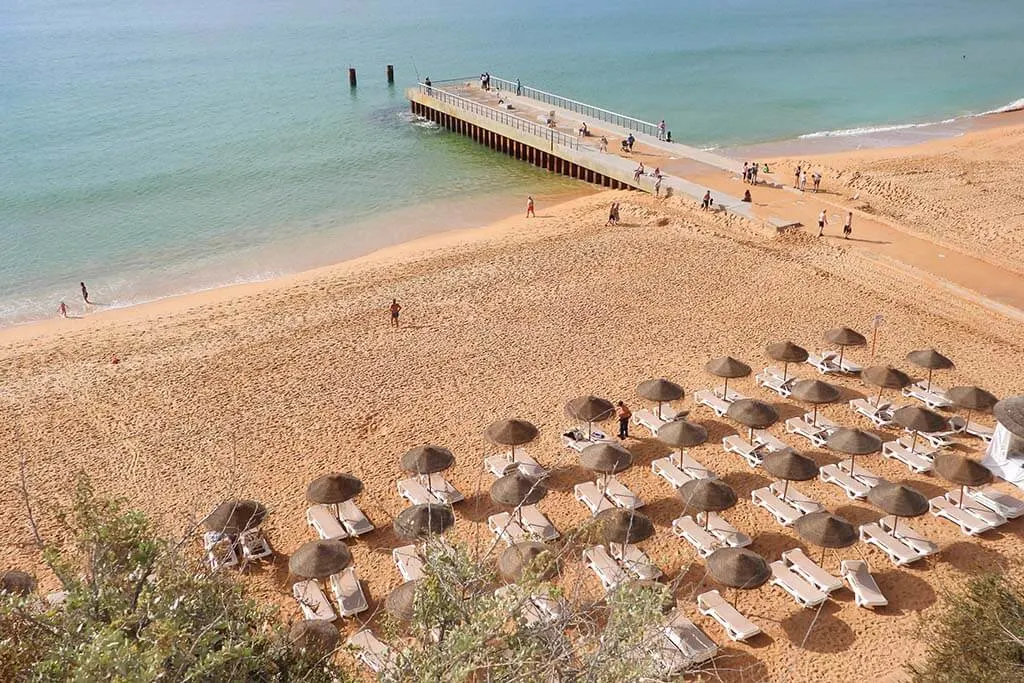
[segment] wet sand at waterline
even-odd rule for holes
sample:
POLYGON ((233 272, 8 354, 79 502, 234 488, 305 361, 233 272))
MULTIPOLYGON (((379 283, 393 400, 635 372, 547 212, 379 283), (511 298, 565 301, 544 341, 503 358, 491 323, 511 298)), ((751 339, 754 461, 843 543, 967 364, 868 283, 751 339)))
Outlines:
MULTIPOLYGON (((640 408, 635 386, 646 378, 665 376, 685 386, 688 394, 718 382, 702 371, 708 358, 730 353, 760 370, 766 343, 789 338, 813 350, 822 346, 822 331, 843 323, 867 333, 874 314, 885 315, 874 360, 864 348, 850 352, 856 363, 889 362, 911 371, 903 356, 912 349, 934 346, 958 364, 935 378, 943 385, 978 384, 1001 396, 1021 392, 1021 321, 969 297, 958 297, 926 271, 871 257, 870 250, 798 231, 773 238, 732 217, 703 213, 677 198, 661 201, 637 193, 607 192, 554 206, 539 205, 536 220, 515 216, 485 228, 437 235, 314 272, 265 283, 223 289, 75 319, 0 331, 3 467, 0 507, 10 522, 0 534, 0 566, 34 567, 46 589, 56 584, 38 565, 17 489, 18 457, 24 455, 43 535, 59 534, 47 504, 66 501, 69 478, 84 469, 103 493, 125 496, 171 532, 179 532, 226 497, 256 497, 273 510, 265 528, 278 555, 274 565, 253 571, 245 579, 262 599, 279 603, 286 619, 298 618, 286 566, 287 554, 314 535, 304 522, 306 483, 328 471, 351 471, 363 480, 366 492, 357 500, 380 530, 352 543, 356 566, 374 606, 401 581, 389 554, 399 544, 388 525, 404 504, 395 491, 399 456, 411 446, 432 442, 453 449, 458 463, 446 475, 468 498, 456 506, 455 538, 490 540, 485 518, 500 510, 490 502, 483 456, 496 451, 481 436, 489 422, 512 415, 528 419, 542 430, 529 453, 553 470, 550 495, 539 506, 563 532, 583 523, 589 514, 572 496, 573 485, 589 478, 575 454, 561 446, 560 433, 570 426, 561 410, 569 398, 590 392, 640 408), (386 307, 395 296, 403 306, 401 329, 389 328, 386 307), (608 205, 622 201, 621 225, 605 227, 608 205)), ((1020 520, 979 538, 967 538, 951 525, 926 515, 911 524, 942 547, 938 556, 898 570, 878 551, 857 545, 841 557, 866 557, 891 604, 877 613, 858 608, 845 588, 819 612, 801 609, 780 590, 768 586, 742 594, 739 607, 766 632, 748 645, 730 643, 716 623, 697 614, 692 596, 706 572, 690 546, 670 533, 683 505, 648 465, 668 451, 637 429, 629 442, 636 463, 619 478, 645 500, 658 533, 642 546, 677 584, 684 611, 724 648, 717 661, 723 680, 842 680, 898 678, 903 665, 923 652, 913 635, 921 622, 968 576, 1024 559, 1020 520)), ((741 502, 723 516, 755 539, 752 548, 770 560, 803 542, 750 503, 749 493, 769 480, 719 445, 737 426, 697 407, 692 418, 709 428, 710 442, 689 452, 736 489, 741 502)), ((876 520, 881 512, 815 479, 798 488, 855 524, 876 520)), ((912 475, 902 464, 872 456, 857 461, 890 480, 911 482, 930 498, 951 487, 936 477, 912 475)), ((801 414, 807 407, 768 393, 746 378, 729 383, 739 392, 775 403, 782 418, 801 414)), ((839 423, 871 427, 841 403, 820 412, 839 423)), ((839 458, 790 438, 778 424, 772 430, 823 465, 839 458)), ((855 379, 838 379, 846 398, 872 392, 855 379)), ((916 189, 928 198, 949 194, 948 186, 916 189)), ((966 202, 957 209, 969 217, 987 208, 966 202)), ((587 590, 599 595, 597 578, 587 575, 587 590)), ((989 146, 993 157, 1015 147, 989 146)), ((1021 178, 1006 178, 1020 194, 1021 178)), ((818 376, 804 365, 800 376, 818 376)), ((979 442, 963 441, 975 453, 979 442)))

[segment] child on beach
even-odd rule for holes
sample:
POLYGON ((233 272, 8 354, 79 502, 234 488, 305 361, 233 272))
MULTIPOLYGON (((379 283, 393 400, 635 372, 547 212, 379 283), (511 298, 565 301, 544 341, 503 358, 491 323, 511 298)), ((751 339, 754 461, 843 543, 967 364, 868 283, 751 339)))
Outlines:
POLYGON ((826 210, 822 209, 818 217, 819 232, 817 236, 819 237, 823 236, 823 232, 824 228, 828 223, 826 210))
POLYGON ((65 302, 61 301, 59 307, 58 311, 61 318, 68 318, 67 307, 65 302))
POLYGON ((846 218, 843 228, 844 239, 849 239, 850 234, 852 234, 852 219, 853 215, 851 210, 846 218))
POLYGON ((527 218, 531 217, 535 217, 535 207, 533 198, 529 195, 527 205, 526 216, 527 218))
POLYGON ((402 308, 400 304, 398 304, 396 299, 393 299, 392 303, 389 308, 390 314, 390 322, 391 326, 396 328, 399 327, 399 315, 402 308))

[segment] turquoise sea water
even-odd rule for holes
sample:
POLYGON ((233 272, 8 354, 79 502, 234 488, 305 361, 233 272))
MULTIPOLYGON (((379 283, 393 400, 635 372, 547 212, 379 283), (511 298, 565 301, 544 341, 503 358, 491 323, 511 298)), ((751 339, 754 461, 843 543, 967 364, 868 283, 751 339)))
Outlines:
POLYGON ((1024 13, 1018 0, 904 0, 788 0, 778 3, 748 0, 657 1, 635 4, 598 0, 557 2, 290 0, 177 0, 5 0, 0 12, 0 325, 53 315, 58 301, 77 302, 78 282, 85 279, 96 301, 113 306, 320 265, 434 229, 482 221, 489 210, 504 212, 528 193, 558 194, 574 185, 412 120, 402 93, 418 76, 471 77, 484 70, 650 120, 666 119, 676 139, 706 147, 745 144, 817 133, 937 120, 995 109, 1024 97, 1024 13), (352 92, 345 81, 347 66, 357 67, 361 85, 352 92), (397 87, 385 86, 384 68, 396 65, 397 87))

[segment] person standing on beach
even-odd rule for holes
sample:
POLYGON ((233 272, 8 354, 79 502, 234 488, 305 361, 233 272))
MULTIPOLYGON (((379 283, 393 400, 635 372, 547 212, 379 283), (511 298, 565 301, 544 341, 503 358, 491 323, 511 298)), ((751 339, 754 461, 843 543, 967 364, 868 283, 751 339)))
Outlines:
POLYGON ((822 209, 818 217, 819 232, 817 238, 823 236, 824 227, 828 224, 826 209, 822 209))
POLYGON ((532 196, 528 196, 528 200, 527 204, 526 215, 527 218, 531 217, 535 217, 535 205, 532 196))
POLYGON ((818 193, 819 191, 821 179, 822 177, 820 172, 816 171, 812 174, 813 188, 814 193, 818 193))
POLYGON ((61 300, 58 310, 60 317, 66 319, 68 316, 66 303, 61 300))
POLYGON ((608 220, 606 225, 614 225, 615 222, 616 204, 617 203, 613 202, 610 207, 608 216, 608 220))
POLYGON ((603 153, 607 152, 608 142, 606 135, 600 138, 600 144, 599 151, 603 153))
POLYGON ((749 183, 749 177, 750 171, 748 162, 744 162, 742 174, 742 179, 744 183, 749 183))
POLYGON ((619 425, 619 431, 618 438, 621 440, 629 438, 629 421, 632 416, 630 409, 625 405, 623 401, 618 401, 616 409, 616 413, 619 425))
POLYGON ((658 125, 658 140, 665 140, 666 127, 666 123, 663 118, 658 125))
POLYGON ((752 162, 751 173, 751 181, 750 181, 752 185, 756 185, 758 181, 757 180, 759 169, 758 162, 752 162))
POLYGON ((852 220, 853 216, 852 211, 848 213, 843 228, 844 239, 849 239, 849 237, 852 233, 852 220))
POLYGON ((807 177, 806 170, 802 170, 800 174, 799 184, 799 188, 801 192, 805 192, 806 188, 807 177))
POLYGON ((389 307, 390 315, 390 321, 391 327, 398 328, 399 326, 399 316, 402 306, 398 303, 396 299, 394 299, 389 307))
POLYGON ((703 198, 702 203, 702 210, 707 212, 710 208, 711 204, 713 200, 711 196, 710 190, 707 190, 703 198))
POLYGON ((517 78, 516 81, 516 87, 515 94, 518 96, 522 94, 522 86, 521 82, 519 78, 517 78))
POLYGON ((84 301, 87 305, 91 305, 91 302, 89 300, 89 295, 88 291, 84 282, 80 282, 80 286, 82 294, 84 301))
POLYGON ((656 199, 660 197, 660 191, 662 183, 662 177, 659 173, 654 186, 656 199))
POLYGON ((634 173, 634 180, 639 183, 640 177, 645 174, 645 169, 642 161, 638 167, 634 173))
POLYGON ((795 171, 795 177, 794 188, 799 188, 800 180, 802 172, 802 167, 798 165, 795 171))

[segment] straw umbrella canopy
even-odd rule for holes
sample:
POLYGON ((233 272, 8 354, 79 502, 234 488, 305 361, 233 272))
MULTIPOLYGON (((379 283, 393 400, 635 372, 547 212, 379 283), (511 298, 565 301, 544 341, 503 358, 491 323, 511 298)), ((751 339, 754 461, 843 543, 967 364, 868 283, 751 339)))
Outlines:
POLYGON ((878 397, 875 404, 880 404, 883 389, 901 389, 911 383, 910 377, 905 373, 890 366, 873 366, 863 370, 861 374, 863 380, 872 385, 879 387, 878 397))
POLYGON ((676 420, 664 425, 657 430, 655 437, 664 444, 672 448, 684 449, 696 446, 706 442, 708 435, 707 430, 701 425, 683 420, 676 420))
POLYGON ((893 530, 901 517, 915 517, 925 514, 929 508, 928 502, 924 495, 912 488, 903 484, 891 482, 882 482, 870 490, 867 496, 869 502, 896 517, 893 530))
POLYGON ((454 464, 455 458, 452 452, 447 448, 431 445, 421 445, 411 449, 401 456, 400 464, 405 471, 418 475, 426 475, 446 470, 454 464))
POLYGON ((289 640, 294 647, 323 655, 332 652, 338 647, 340 640, 340 635, 337 628, 331 622, 319 619, 296 621, 289 630, 289 640))
POLYGON ((306 578, 326 578, 343 570, 351 565, 353 559, 350 551, 346 544, 339 540, 316 540, 305 543, 294 552, 289 559, 289 569, 294 575, 306 578))
MULTIPOLYGON (((735 491, 724 482, 718 479, 704 478, 689 481, 677 489, 677 494, 682 500, 686 508, 693 508, 704 513, 721 511, 729 508, 736 504, 737 498, 735 491)), ((705 515, 705 528, 707 528, 709 520, 708 515, 705 515)))
POLYGON ((538 429, 528 421, 516 418, 510 418, 497 421, 488 426, 484 433, 486 438, 491 442, 498 445, 510 446, 512 450, 512 456, 515 457, 515 447, 523 445, 530 442, 538 436, 538 429))
POLYGON ((523 578, 523 574, 528 570, 540 572, 536 578, 540 581, 550 580, 557 574, 558 568, 551 548, 542 543, 533 541, 526 541, 512 544, 499 555, 497 562, 498 573, 508 582, 518 582, 523 578))
POLYGON ((877 436, 864 430, 853 428, 843 427, 836 430, 829 435, 825 444, 831 450, 850 455, 850 475, 854 477, 855 459, 856 455, 865 455, 878 452, 882 449, 882 440, 877 436))
POLYGON ((521 507, 525 505, 533 505, 543 499, 547 492, 547 488, 536 479, 523 474, 518 469, 497 479, 491 486, 491 498, 496 503, 514 508, 517 518, 521 520, 521 507))
POLYGON ((822 548, 822 562, 823 564, 826 549, 835 549, 847 547, 854 544, 858 541, 858 534, 853 525, 843 518, 832 514, 826 511, 820 511, 804 515, 793 524, 794 528, 803 539, 812 544, 822 548))
POLYGON ((960 486, 959 506, 963 508, 964 496, 964 489, 968 486, 975 487, 983 485, 992 479, 992 474, 985 466, 978 462, 958 454, 947 452, 938 452, 934 458, 934 470, 942 477, 952 483, 960 486))
POLYGON ((593 423, 605 421, 614 415, 615 407, 610 401, 591 395, 577 397, 565 404, 565 412, 571 419, 586 422, 588 426, 588 439, 591 434, 593 423))
POLYGON ((762 465, 767 471, 785 482, 782 497, 784 500, 788 492, 788 485, 790 481, 806 481, 814 478, 818 475, 819 467, 812 459, 787 449, 782 451, 777 451, 766 454, 763 460, 762 465))
POLYGON ((907 354, 907 360, 917 366, 928 370, 927 390, 930 390, 933 370, 951 369, 955 366, 951 360, 932 348, 919 350, 913 351, 907 354))
POLYGON ((402 510, 394 520, 393 525, 394 530, 399 537, 406 540, 415 541, 433 535, 442 533, 455 523, 454 515, 451 509, 447 506, 436 504, 421 504, 411 506, 402 510))
POLYGON ((1020 438, 1024 438, 1024 396, 1014 396, 1002 400, 995 404, 993 408, 993 412, 998 422, 1013 434, 1020 438))
POLYGON ((754 589, 764 584, 771 577, 771 571, 764 558, 750 550, 743 548, 725 547, 714 551, 707 559, 708 572, 718 582, 730 587, 741 589, 754 589))
POLYGON ((749 440, 753 443, 753 429, 765 429, 778 421, 778 413, 770 404, 754 399, 741 399, 731 403, 726 413, 727 416, 749 428, 749 440))
POLYGON ((583 467, 603 475, 609 475, 623 471, 631 466, 633 458, 631 452, 620 445, 606 442, 589 445, 581 451, 580 460, 583 467))
POLYGON ((770 358, 784 363, 784 369, 783 382, 788 376, 788 364, 793 362, 800 363, 805 362, 809 356, 808 351, 790 341, 783 341, 767 345, 766 350, 767 354, 770 358))
POLYGON ((710 360, 705 366, 705 370, 710 373, 725 379, 725 384, 723 393, 725 398, 728 394, 728 380, 731 378, 738 378, 748 376, 751 372, 750 366, 730 356, 725 356, 710 360))
POLYGON ((658 406, 658 418, 662 419, 662 403, 683 399, 684 391, 681 386, 664 378, 658 378, 645 381, 640 383, 637 388, 637 393, 645 399, 657 402, 658 406))
POLYGON ((848 327, 838 327, 826 331, 824 335, 825 340, 829 343, 840 347, 840 352, 839 363, 842 364, 843 357, 846 347, 865 346, 867 343, 866 337, 848 327))
POLYGON ((840 396, 840 391, 836 386, 816 379, 808 379, 795 382, 790 394, 799 400, 813 404, 813 425, 817 426, 816 419, 819 404, 836 402, 840 396))
POLYGON ((906 405, 893 412, 893 421, 907 429, 913 432, 911 451, 915 449, 919 432, 935 432, 945 429, 948 421, 941 415, 929 409, 914 405, 906 405))
POLYGON ((650 519, 644 515, 635 511, 612 508, 598 513, 595 518, 600 525, 602 536, 606 543, 629 544, 638 543, 654 535, 655 529, 650 519))
POLYGON ((958 407, 966 409, 967 413, 966 423, 970 423, 972 411, 990 411, 998 401, 997 397, 991 393, 977 386, 957 386, 949 389, 946 393, 951 402, 958 407))
POLYGON ((307 486, 306 497, 309 502, 320 504, 332 504, 336 505, 347 501, 359 494, 363 489, 363 483, 357 478, 347 473, 333 473, 316 478, 307 486))
POLYGON ((265 518, 268 512, 262 504, 253 500, 228 500, 219 505, 204 521, 207 529, 232 536, 240 534, 245 531, 259 526, 265 518))
POLYGON ((8 570, 0 574, 0 593, 9 593, 22 596, 26 596, 30 594, 35 590, 36 582, 33 576, 26 572, 19 570, 8 570))
POLYGON ((388 613, 395 618, 404 622, 408 622, 412 620, 414 616, 415 594, 421 580, 418 579, 401 584, 388 595, 385 601, 385 608, 388 613))

